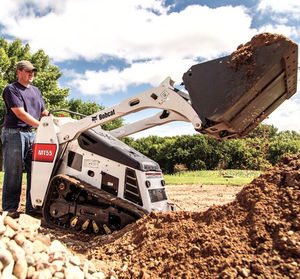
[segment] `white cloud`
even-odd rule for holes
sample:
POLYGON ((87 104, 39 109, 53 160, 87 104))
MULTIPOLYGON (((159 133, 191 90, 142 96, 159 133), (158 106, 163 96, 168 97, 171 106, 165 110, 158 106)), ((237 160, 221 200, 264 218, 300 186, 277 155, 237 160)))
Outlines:
POLYGON ((83 94, 91 95, 108 94, 114 93, 117 91, 124 91, 126 88, 126 84, 122 77, 120 76, 120 72, 116 69, 112 69, 106 72, 102 71, 97 72, 88 70, 83 75, 77 74, 75 78, 69 83, 72 86, 77 87, 79 91, 83 94))
POLYGON ((11 36, 18 37, 29 42, 31 47, 35 50, 42 48, 53 59, 60 62, 69 59, 83 58, 90 60, 106 55, 121 57, 131 61, 137 59, 152 58, 161 58, 170 56, 185 57, 204 57, 209 58, 217 56, 221 53, 232 51, 238 45, 251 37, 255 32, 250 28, 251 18, 243 6, 235 7, 227 6, 214 9, 198 5, 189 6, 180 12, 167 13, 168 7, 164 7, 164 2, 157 0, 142 1, 134 0, 108 0, 104 1, 90 0, 41 1, 35 0, 26 1, 16 0, 2 0, 0 18, 0 22, 5 28, 5 32, 11 36), (33 6, 35 10, 33 14, 33 6))
POLYGON ((283 1, 273 0, 261 0, 258 6, 258 10, 262 11, 262 12, 270 14, 270 12, 272 12, 278 14, 285 14, 286 17, 292 17, 295 19, 299 20, 300 18, 300 4, 299 0, 287 0, 283 1))
MULTIPOLYGON (((191 59, 182 59, 173 57, 173 58, 157 60, 153 60, 145 62, 138 62, 131 64, 131 66, 122 70, 118 70, 114 68, 107 71, 87 71, 83 74, 77 74, 70 84, 75 87, 83 94, 99 95, 100 94, 110 94, 119 91, 125 91, 129 85, 151 84, 153 86, 158 86, 168 75, 179 84, 182 80, 182 75, 196 62, 191 59)), ((72 75, 74 77, 73 72, 72 75)))
POLYGON ((300 37, 300 2, 299 0, 288 0, 284 1, 270 0, 261 0, 257 6, 257 11, 261 13, 260 16, 262 21, 268 21, 264 25, 259 28, 258 32, 270 32, 282 34, 295 40, 298 40, 300 37), (267 20, 264 19, 267 18, 267 20))
MULTIPOLYGON (((165 0, 63 0, 59 1, 47 0, 0 0, 0 23, 3 27, 1 30, 3 34, 19 38, 29 43, 33 51, 42 49, 49 55, 53 62, 74 59, 94 60, 108 57, 125 59, 130 65, 124 69, 112 68, 106 71, 101 70, 95 71, 87 70, 82 74, 64 71, 71 81, 70 85, 75 87, 84 94, 112 94, 118 91, 125 91, 130 85, 149 84, 156 87, 165 77, 169 76, 179 83, 184 72, 195 63, 196 58, 210 59, 231 53, 237 46, 250 40, 254 34, 262 32, 280 33, 288 37, 300 38, 300 31, 299 24, 292 25, 290 20, 300 20, 300 0, 260 0, 256 11, 250 11, 242 6, 225 6, 213 9, 206 6, 192 5, 178 12, 169 13, 170 7, 165 5, 165 0), (261 11, 261 27, 253 28, 252 15, 257 11, 261 11), (273 22, 264 20, 272 16, 273 22)), ((300 102, 298 97, 293 97, 278 108, 266 121, 282 129, 289 128, 300 131, 299 124, 299 108, 300 102)), ((154 128, 166 130, 165 124, 162 128, 154 128)))
POLYGON ((300 37, 300 29, 294 26, 290 26, 279 24, 274 25, 268 24, 266 24, 258 29, 258 33, 269 32, 271 33, 282 34, 287 37, 289 38, 292 37, 300 37))

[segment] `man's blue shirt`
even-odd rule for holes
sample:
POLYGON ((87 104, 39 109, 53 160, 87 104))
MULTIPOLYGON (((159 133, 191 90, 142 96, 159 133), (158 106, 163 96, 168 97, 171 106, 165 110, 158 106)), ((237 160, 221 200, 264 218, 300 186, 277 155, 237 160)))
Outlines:
POLYGON ((40 91, 37 87, 30 85, 26 87, 22 85, 18 82, 13 82, 4 89, 3 96, 6 108, 6 112, 4 120, 4 128, 33 128, 24 122, 20 119, 16 117, 16 116, 10 108, 20 107, 24 107, 25 111, 33 117, 39 121, 41 113, 45 108, 45 104, 40 91))

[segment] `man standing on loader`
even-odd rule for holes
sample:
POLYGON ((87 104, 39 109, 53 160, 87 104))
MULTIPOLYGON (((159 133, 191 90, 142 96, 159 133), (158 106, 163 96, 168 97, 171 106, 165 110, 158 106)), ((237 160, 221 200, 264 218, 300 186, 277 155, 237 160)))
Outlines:
POLYGON ((2 142, 4 166, 4 178, 2 196, 2 206, 3 210, 8 211, 8 215, 14 218, 18 218, 19 214, 18 210, 22 186, 23 164, 27 173, 26 206, 26 213, 30 214, 32 210, 32 206, 30 194, 31 182, 31 171, 32 145, 34 138, 34 134, 33 129, 38 127, 40 117, 48 115, 40 90, 36 87, 31 85, 34 75, 37 70, 29 61, 23 60, 17 63, 17 71, 18 81, 9 84, 3 91, 3 98, 6 110, 1 137, 2 142))

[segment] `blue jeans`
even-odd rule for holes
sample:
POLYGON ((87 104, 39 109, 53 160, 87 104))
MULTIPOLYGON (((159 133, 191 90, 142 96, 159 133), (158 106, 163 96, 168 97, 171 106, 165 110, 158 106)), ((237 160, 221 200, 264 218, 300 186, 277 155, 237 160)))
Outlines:
POLYGON ((17 210, 19 206, 22 187, 23 165, 27 173, 26 205, 26 212, 33 210, 32 206, 30 194, 31 182, 31 173, 32 151, 32 145, 34 138, 34 132, 24 132, 17 129, 7 128, 3 128, 1 136, 3 154, 4 168, 4 178, 2 196, 2 209, 6 211, 11 210, 17 210))

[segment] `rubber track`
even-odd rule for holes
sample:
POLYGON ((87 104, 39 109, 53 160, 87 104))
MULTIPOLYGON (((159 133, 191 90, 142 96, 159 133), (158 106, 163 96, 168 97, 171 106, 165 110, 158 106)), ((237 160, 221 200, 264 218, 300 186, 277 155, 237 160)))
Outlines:
MULTIPOLYGON (((60 174, 55 176, 51 180, 50 185, 50 189, 47 191, 47 195, 45 201, 45 205, 43 209, 44 218, 48 224, 48 225, 58 227, 65 229, 66 228, 55 223, 50 220, 52 218, 49 212, 49 203, 51 198, 53 185, 51 181, 59 179, 65 181, 69 181, 70 184, 73 184, 85 191, 86 191, 96 197, 103 199, 107 201, 107 205, 109 205, 130 215, 136 219, 136 220, 149 213, 146 210, 133 204, 132 203, 117 197, 109 193, 76 178, 64 174, 60 174)), ((70 227, 69 229, 73 231, 70 227)))

